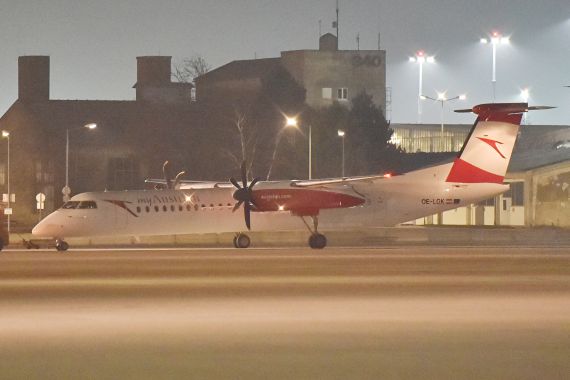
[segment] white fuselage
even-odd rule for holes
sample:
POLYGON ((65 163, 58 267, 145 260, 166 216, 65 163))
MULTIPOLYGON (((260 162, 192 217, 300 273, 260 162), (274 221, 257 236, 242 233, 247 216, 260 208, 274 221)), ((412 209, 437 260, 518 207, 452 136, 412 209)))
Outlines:
MULTIPOLYGON (((235 188, 227 186, 218 187, 176 190, 159 190, 82 193, 71 198, 74 202, 90 201, 96 203, 96 208, 58 209, 43 220, 32 230, 35 236, 60 238, 90 236, 133 236, 238 232, 246 230, 242 208, 232 212, 235 202, 233 195, 235 188)), ((449 183, 445 181, 452 164, 447 164, 388 178, 378 178, 370 180, 348 181, 320 186, 319 190, 353 195, 365 199, 364 204, 355 207, 323 209, 319 213, 319 230, 347 229, 363 227, 390 226, 451 209, 457 208, 489 198, 508 190, 508 185, 491 183, 449 183)), ((300 217, 285 211, 252 212, 251 221, 252 231, 276 231, 299 230, 307 228, 300 217)), ((254 189, 291 188, 291 181, 259 182, 254 189)), ((308 186, 305 191, 313 189, 308 186)))

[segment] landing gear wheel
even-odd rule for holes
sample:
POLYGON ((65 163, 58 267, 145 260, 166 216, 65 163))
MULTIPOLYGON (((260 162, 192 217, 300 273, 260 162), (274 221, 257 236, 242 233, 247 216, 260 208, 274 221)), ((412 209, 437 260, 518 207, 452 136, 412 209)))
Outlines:
POLYGON ((309 246, 314 249, 321 249, 325 247, 327 243, 327 240, 325 236, 321 234, 317 233, 310 235, 309 242, 309 246))
POLYGON ((250 239, 248 235, 240 233, 233 238, 234 247, 237 248, 248 248, 250 245, 250 239))
POLYGON ((58 240, 56 243, 56 247, 57 251, 67 251, 69 247, 69 244, 66 242, 62 240, 58 240))

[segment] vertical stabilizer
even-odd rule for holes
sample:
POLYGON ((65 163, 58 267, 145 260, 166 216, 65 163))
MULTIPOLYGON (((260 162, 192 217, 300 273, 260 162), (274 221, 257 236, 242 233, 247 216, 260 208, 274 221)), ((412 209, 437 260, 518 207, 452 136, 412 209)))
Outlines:
POLYGON ((463 110, 457 112, 472 112, 478 115, 477 119, 459 155, 455 160, 451 170, 447 178, 446 182, 473 183, 503 183, 517 137, 523 113, 528 111, 528 103, 495 103, 491 104, 483 104, 476 106, 471 110, 463 110))

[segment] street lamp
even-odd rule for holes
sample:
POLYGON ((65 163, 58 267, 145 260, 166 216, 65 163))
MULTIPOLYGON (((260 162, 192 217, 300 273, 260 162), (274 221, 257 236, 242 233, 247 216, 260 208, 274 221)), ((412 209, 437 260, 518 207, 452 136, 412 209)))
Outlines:
POLYGON ((342 138, 342 173, 341 177, 344 178, 345 176, 345 131, 343 130, 338 130, 338 136, 342 138))
POLYGON ((11 228, 11 212, 12 212, 10 203, 11 203, 10 177, 10 134, 7 130, 2 130, 2 138, 7 138, 7 213, 7 231, 9 235, 11 228))
POLYGON ((496 99, 496 50, 498 45, 506 45, 510 43, 509 37, 504 37, 496 31, 494 31, 490 38, 481 38, 480 42, 483 44, 491 44, 492 48, 492 79, 493 99, 494 103, 496 99))
POLYGON ((66 175, 65 186, 62 190, 63 196, 63 202, 67 202, 70 198, 71 190, 69 186, 69 135, 70 131, 78 130, 83 128, 92 130, 98 127, 96 123, 88 123, 80 127, 74 128, 67 128, 66 131, 66 175))
POLYGON ((447 99, 446 92, 437 92, 437 99, 426 95, 421 95, 421 99, 423 100, 427 99, 441 103, 441 110, 440 119, 441 123, 440 146, 440 151, 444 153, 444 104, 447 102, 457 100, 465 100, 467 95, 463 94, 453 97, 447 99))
MULTIPOLYGON (((312 178, 312 128, 311 124, 309 124, 308 129, 308 179, 311 180, 312 178)), ((286 126, 299 127, 297 118, 295 117, 286 117, 286 126)))
POLYGON ((273 165, 276 158, 277 151, 279 143, 282 137, 283 132, 288 129, 292 127, 296 128, 297 126, 297 122, 296 118, 289 117, 285 117, 286 119, 285 126, 279 130, 276 137, 274 149, 271 162, 268 171, 267 175, 266 180, 269 181, 272 170, 273 165))
POLYGON ((414 57, 409 57, 409 61, 414 63, 418 63, 419 67, 419 76, 418 99, 418 118, 417 120, 418 124, 421 123, 422 107, 421 101, 421 97, 423 92, 423 67, 424 63, 434 63, 436 59, 432 56, 426 56, 424 52, 419 50, 414 57))

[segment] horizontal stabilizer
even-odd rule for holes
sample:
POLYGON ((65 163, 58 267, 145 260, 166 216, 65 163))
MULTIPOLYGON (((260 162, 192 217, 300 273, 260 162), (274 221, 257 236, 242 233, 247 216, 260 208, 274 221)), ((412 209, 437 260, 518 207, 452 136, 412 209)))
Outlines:
POLYGON ((509 114, 520 113, 537 110, 544 110, 556 108, 551 106, 531 106, 529 107, 527 103, 491 103, 489 104, 484 104, 478 105, 470 109, 459 109, 454 111, 457 113, 474 113, 478 115, 485 115, 493 113, 498 113, 509 114))

